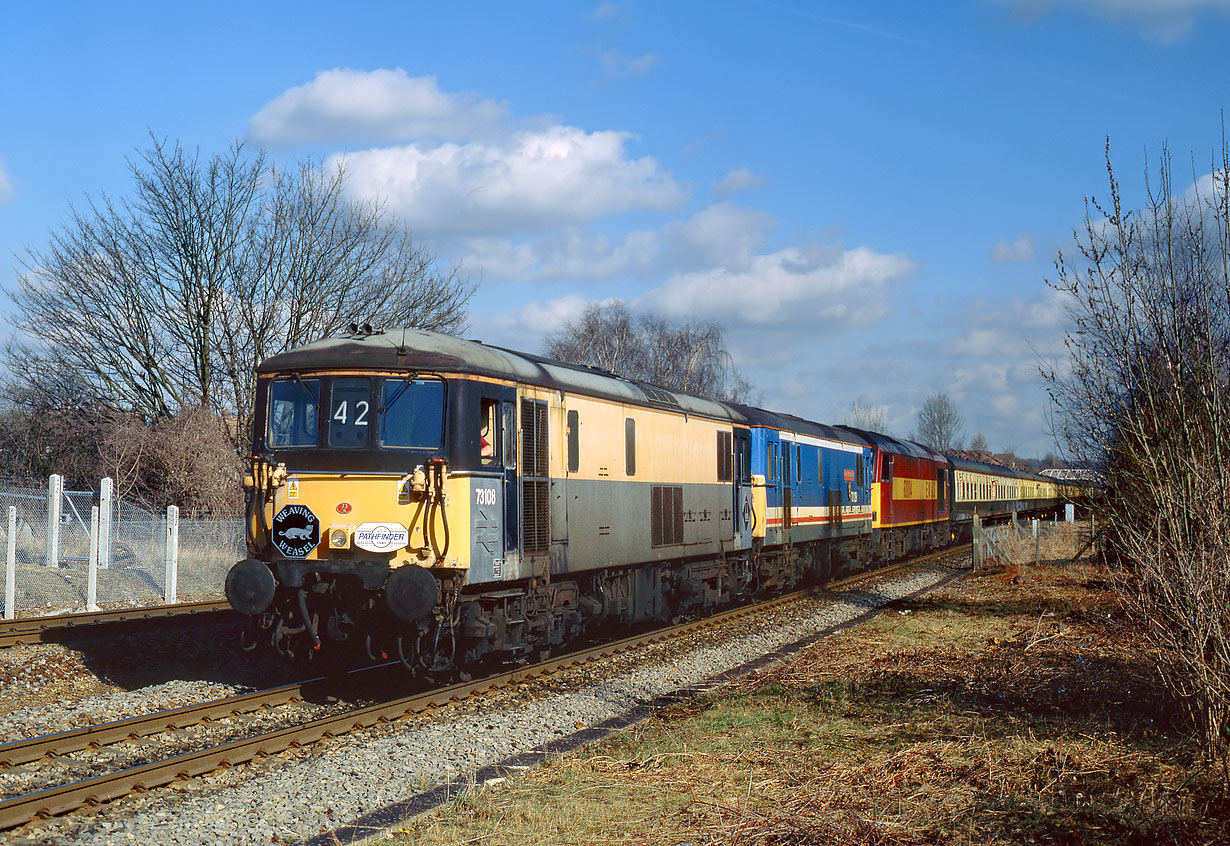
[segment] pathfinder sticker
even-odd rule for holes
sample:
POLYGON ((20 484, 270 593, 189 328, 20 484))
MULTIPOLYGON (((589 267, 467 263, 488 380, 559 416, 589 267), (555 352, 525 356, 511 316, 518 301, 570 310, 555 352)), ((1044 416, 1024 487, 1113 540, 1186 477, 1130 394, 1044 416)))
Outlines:
POLYGON ((360 524, 354 534, 354 542, 357 547, 371 552, 385 552, 400 549, 406 546, 409 540, 409 532, 405 526, 397 523, 371 522, 360 524))
POLYGON ((272 529, 272 538, 274 546, 287 558, 303 558, 320 543, 320 524, 315 514, 306 505, 286 505, 274 518, 272 529))

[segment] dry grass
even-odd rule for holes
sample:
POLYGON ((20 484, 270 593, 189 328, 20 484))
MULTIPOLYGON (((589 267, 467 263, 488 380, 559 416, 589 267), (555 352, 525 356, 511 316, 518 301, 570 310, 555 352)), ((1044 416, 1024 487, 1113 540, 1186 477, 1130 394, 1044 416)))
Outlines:
POLYGON ((1214 843, 1230 841, 1230 807, 1217 779, 1185 735, 1180 707, 1171 700, 1100 572, 1083 564, 986 571, 893 611, 702 699, 682 704, 623 734, 475 793, 410 825, 394 842, 453 843, 877 844, 1069 842, 1120 844, 1165 842, 1214 843))

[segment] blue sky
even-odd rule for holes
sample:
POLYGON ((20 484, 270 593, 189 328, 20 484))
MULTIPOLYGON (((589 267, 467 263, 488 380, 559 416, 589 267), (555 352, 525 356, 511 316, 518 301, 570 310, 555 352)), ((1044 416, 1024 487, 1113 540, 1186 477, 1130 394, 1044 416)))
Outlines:
POLYGON ((946 390, 964 411, 968 435, 983 432, 993 448, 1040 456, 1052 448, 1037 364, 1062 353, 1063 303, 1043 284, 1084 213, 1086 195, 1106 195, 1104 148, 1108 136, 1129 206, 1143 199, 1142 169, 1167 143, 1177 159, 1177 183, 1207 175, 1227 99, 1230 0, 1007 0, 938 4, 731 0, 727 2, 238 4, 7 4, 0 33, 0 287, 12 286, 24 247, 40 245, 87 197, 129 191, 125 161, 155 133, 212 155, 240 138, 280 159, 344 159, 354 196, 384 199, 431 252, 481 284, 472 305, 470 337, 539 352, 543 334, 590 303, 616 297, 675 318, 721 321, 736 363, 756 383, 766 407, 838 423, 856 398, 885 410, 893 433, 907 436, 926 395, 946 390))

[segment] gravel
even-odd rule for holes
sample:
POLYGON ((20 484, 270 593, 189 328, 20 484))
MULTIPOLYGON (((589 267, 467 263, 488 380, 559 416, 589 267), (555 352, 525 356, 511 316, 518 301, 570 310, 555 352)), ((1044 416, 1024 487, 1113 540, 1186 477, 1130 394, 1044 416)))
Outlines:
MULTIPOLYGON (((586 728, 620 718, 665 695, 706 681, 826 628, 845 623, 885 603, 930 586, 954 571, 949 565, 935 564, 884 577, 868 588, 812 599, 607 661, 379 727, 176 784, 171 787, 131 796, 97 810, 33 823, 8 834, 12 843, 246 843, 301 842, 332 831, 372 833, 395 820, 397 813, 379 812, 427 790, 441 799, 474 784, 476 771, 570 737, 592 734, 586 728)), ((10 715, 0 722, 0 730, 8 730, 10 715)), ((517 761, 523 766, 536 758, 531 755, 517 761)))

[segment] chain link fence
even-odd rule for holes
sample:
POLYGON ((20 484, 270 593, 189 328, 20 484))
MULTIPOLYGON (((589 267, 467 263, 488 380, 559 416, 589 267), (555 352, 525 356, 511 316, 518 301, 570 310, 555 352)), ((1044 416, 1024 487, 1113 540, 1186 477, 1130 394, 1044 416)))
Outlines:
POLYGON ((221 598, 227 569, 246 554, 243 519, 180 518, 175 508, 161 514, 111 495, 110 480, 103 480, 98 491, 64 490, 57 476, 44 483, 32 480, 0 479, 0 550, 12 549, 11 562, 6 560, 4 594, 0 602, 5 618, 85 610, 92 605, 99 607, 143 606, 183 600, 221 598), (90 578, 91 557, 97 561, 93 585, 90 578))

